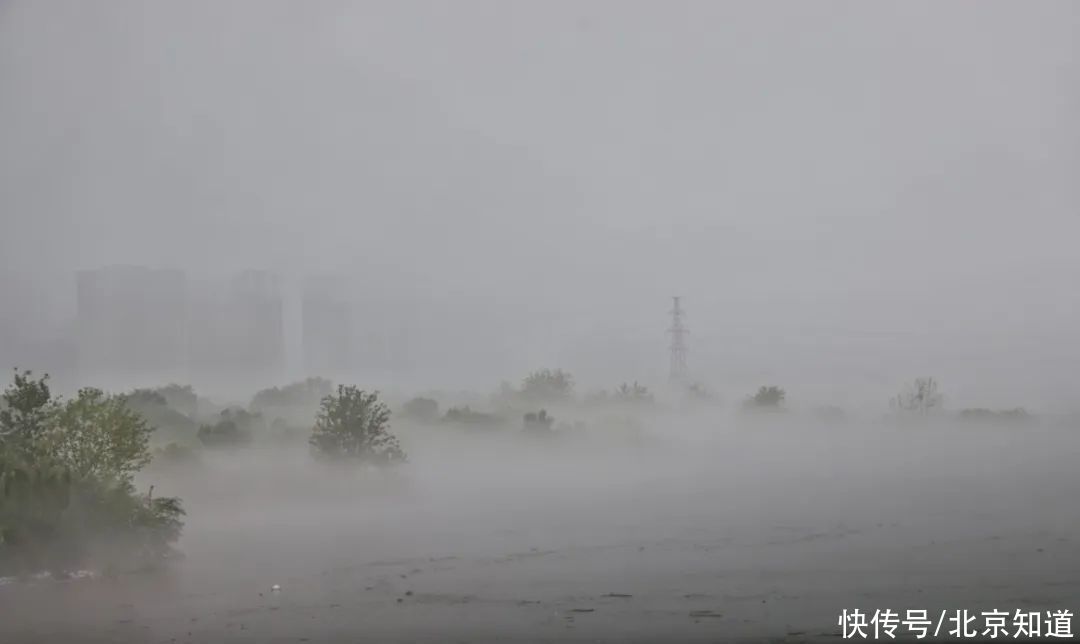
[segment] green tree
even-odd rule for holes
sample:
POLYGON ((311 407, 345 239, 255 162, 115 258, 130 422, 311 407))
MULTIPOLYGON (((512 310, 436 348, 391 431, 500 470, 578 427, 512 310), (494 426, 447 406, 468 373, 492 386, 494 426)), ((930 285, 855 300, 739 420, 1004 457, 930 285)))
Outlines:
POLYGON ((397 439, 389 431, 390 410, 379 398, 377 392, 366 392, 354 386, 339 385, 336 394, 323 397, 309 443, 321 454, 326 456, 348 458, 368 463, 388 464, 402 462, 406 459, 397 439))
POLYGON ((54 412, 56 405, 52 398, 47 374, 35 380, 30 370, 21 371, 15 369, 13 383, 8 386, 0 397, 0 444, 6 444, 15 449, 26 449, 33 445, 47 429, 49 419, 54 412))
POLYGON ((688 400, 697 403, 718 403, 720 398, 703 383, 699 382, 693 382, 688 385, 685 392, 688 400))
POLYGON ((48 384, 48 375, 35 379, 30 371, 15 371, 13 382, 0 394, 0 571, 21 572, 40 568, 48 559, 48 551, 55 538, 60 518, 70 503, 70 472, 40 444, 43 436, 47 433, 50 419, 56 408, 48 384))
POLYGON ((255 411, 261 411, 280 408, 318 406, 323 398, 333 394, 333 385, 330 381, 323 378, 314 377, 290 384, 280 388, 276 387, 261 390, 254 395, 250 407, 255 411))
POLYGON ((463 425, 493 427, 498 425, 501 421, 499 417, 495 415, 471 409, 468 405, 461 407, 452 407, 447 410, 443 417, 444 422, 463 425))
POLYGON ((229 408, 222 411, 219 416, 219 420, 214 425, 202 425, 197 433, 199 441, 207 447, 233 447, 247 444, 252 441, 254 429, 262 424, 262 416, 258 413, 252 413, 239 408, 229 408))
POLYGON ((118 561, 130 561, 148 553, 153 559, 170 550, 179 533, 183 511, 178 498, 152 500, 136 493, 132 480, 136 471, 148 461, 148 425, 118 397, 107 396, 95 388, 80 390, 78 397, 64 404, 51 396, 45 377, 34 380, 29 372, 16 372, 15 380, 0 397, 3 439, 0 443, 0 574, 67 569, 71 566, 118 561))
POLYGON ((633 403, 649 403, 653 402, 653 396, 645 386, 635 381, 632 385, 624 382, 615 390, 614 397, 618 402, 633 403))
POLYGON ((521 393, 527 400, 555 402, 566 400, 572 397, 574 392, 574 381, 570 374, 560 369, 553 370, 543 369, 529 374, 522 382, 521 393))
POLYGON ((196 436, 197 424, 193 417, 179 411, 171 405, 163 390, 137 389, 123 395, 129 409, 141 415, 155 430, 151 438, 164 442, 179 442, 183 444, 193 444, 196 436))
POLYGON ((195 418, 198 414, 198 397, 191 385, 181 385, 173 383, 159 388, 156 390, 165 400, 167 405, 190 418, 195 418))
POLYGON ((782 388, 775 386, 761 386, 755 394, 748 400, 748 406, 760 409, 775 409, 780 407, 783 403, 786 397, 786 393, 782 388))
POLYGON ((36 571, 48 566, 51 547, 56 540, 63 514, 71 504, 71 481, 69 472, 53 460, 34 463, 18 457, 8 450, 0 453, 0 575, 36 571))
POLYGON ((54 415, 46 442, 53 455, 68 468, 77 480, 94 479, 103 483, 130 483, 136 473, 151 460, 149 441, 153 430, 141 415, 128 407, 124 397, 107 395, 97 388, 84 388, 78 392, 77 397, 62 404, 54 415))
POLYGON ((334 386, 329 380, 315 377, 281 387, 275 387, 259 391, 254 396, 249 407, 253 411, 262 414, 269 422, 281 418, 290 424, 308 428, 313 416, 317 413, 323 398, 334 393, 334 386))
POLYGON ((928 378, 918 378, 904 388, 890 403, 893 411, 903 414, 926 416, 941 409, 943 405, 944 398, 939 389, 939 384, 933 377, 928 378))
POLYGON ((547 414, 546 410, 541 409, 539 412, 530 412, 525 414, 523 418, 523 426, 524 430, 532 432, 551 432, 555 418, 547 414))

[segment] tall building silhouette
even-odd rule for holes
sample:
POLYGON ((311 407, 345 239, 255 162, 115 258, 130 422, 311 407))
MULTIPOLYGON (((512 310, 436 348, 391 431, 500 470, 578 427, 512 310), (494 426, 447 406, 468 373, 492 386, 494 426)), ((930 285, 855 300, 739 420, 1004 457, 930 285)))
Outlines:
POLYGON ((273 380, 280 378, 285 367, 285 345, 283 295, 280 277, 270 271, 260 270, 247 270, 236 275, 233 280, 227 304, 235 350, 234 354, 236 368, 242 373, 273 380))
POLYGON ((235 275, 224 288, 210 283, 191 296, 190 359, 193 379, 212 388, 233 389, 246 389, 279 383, 285 372, 284 300, 280 278, 272 272, 263 270, 246 270, 235 275))
POLYGON ((301 299, 301 326, 303 361, 305 371, 309 375, 336 377, 348 375, 354 370, 357 350, 351 293, 347 281, 330 276, 309 277, 304 283, 301 299))
POLYGON ((132 383, 151 381, 184 380, 186 376, 188 343, 187 286, 185 274, 180 270, 154 269, 138 266, 109 266, 93 270, 80 271, 77 275, 77 309, 76 338, 79 372, 86 379, 106 387, 126 386, 132 383))

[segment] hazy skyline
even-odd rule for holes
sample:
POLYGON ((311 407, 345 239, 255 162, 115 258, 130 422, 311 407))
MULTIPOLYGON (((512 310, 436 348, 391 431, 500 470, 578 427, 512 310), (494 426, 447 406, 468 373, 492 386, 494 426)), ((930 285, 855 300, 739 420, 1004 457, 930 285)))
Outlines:
POLYGON ((27 367, 67 330, 74 316, 75 271, 118 263, 177 268, 208 279, 247 268, 269 268, 296 280, 320 271, 350 275, 368 293, 401 303, 402 330, 431 350, 430 378, 446 387, 520 378, 529 367, 565 367, 585 382, 663 381, 669 295, 685 297, 692 373, 723 388, 776 382, 805 402, 874 403, 916 375, 938 376, 952 404, 1074 410, 1072 380, 1080 362, 1079 284, 1080 177, 1080 7, 1070 2, 855 3, 693 2, 660 3, 327 2, 7 3, 0 5, 0 207, 3 218, 0 359, 27 367))

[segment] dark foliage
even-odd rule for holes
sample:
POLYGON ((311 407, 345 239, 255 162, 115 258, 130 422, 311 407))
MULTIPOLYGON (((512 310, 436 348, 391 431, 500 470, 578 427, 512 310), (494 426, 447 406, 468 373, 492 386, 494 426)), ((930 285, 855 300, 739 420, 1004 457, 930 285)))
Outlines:
POLYGON ((548 432, 552 431, 552 427, 555 419, 547 414, 546 410, 541 409, 537 412, 530 412, 525 414, 523 418, 523 427, 525 431, 534 432, 548 432))
POLYGON ((523 381, 520 394, 526 399, 532 401, 556 402, 569 400, 574 394, 574 384, 573 377, 568 373, 560 369, 553 370, 543 369, 529 374, 523 381))
POLYGON ((786 397, 786 393, 783 389, 776 386, 761 386, 758 390, 746 403, 749 408, 760 409, 777 409, 781 407, 786 397))
POLYGON ((422 397, 417 397, 410 400, 403 405, 402 414, 404 417, 423 422, 430 422, 438 419, 439 413, 439 406, 437 401, 433 399, 422 397))
POLYGON ((407 459, 396 438, 389 431, 390 409, 378 399, 378 392, 367 392, 352 386, 340 385, 336 395, 329 395, 323 398, 309 442, 319 455, 337 459, 349 459, 364 463, 383 464, 401 463, 407 459))
POLYGON ((252 442, 255 431, 262 423, 262 415, 237 408, 230 408, 221 412, 219 419, 214 425, 201 425, 197 435, 199 440, 204 446, 214 448, 243 446, 252 442))
POLYGON ((93 565, 117 567, 155 563, 170 551, 182 528, 183 509, 177 498, 150 499, 136 493, 132 480, 135 472, 150 459, 146 440, 150 430, 139 416, 127 408, 125 399, 106 395, 96 389, 82 389, 77 398, 62 404, 51 396, 46 377, 35 380, 29 372, 17 372, 13 383, 3 392, 0 419, 3 440, 0 444, 0 574, 20 574, 44 570, 59 572, 78 566, 93 565))
POLYGON ((453 407, 448 410, 443 418, 444 422, 456 424, 483 427, 492 427, 498 425, 501 421, 499 417, 495 415, 474 410, 467 405, 462 407, 453 407))

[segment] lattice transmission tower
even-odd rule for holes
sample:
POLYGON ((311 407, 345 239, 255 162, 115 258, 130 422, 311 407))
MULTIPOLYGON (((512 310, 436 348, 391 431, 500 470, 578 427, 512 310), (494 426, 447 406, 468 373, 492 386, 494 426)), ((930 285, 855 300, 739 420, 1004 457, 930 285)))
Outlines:
POLYGON ((670 312, 672 321, 670 327, 667 331, 671 338, 671 343, 669 347, 670 355, 670 367, 669 378, 671 382, 684 383, 687 375, 687 356, 686 337, 689 333, 683 323, 684 312, 681 307, 680 298, 676 295, 673 299, 673 307, 670 312))

